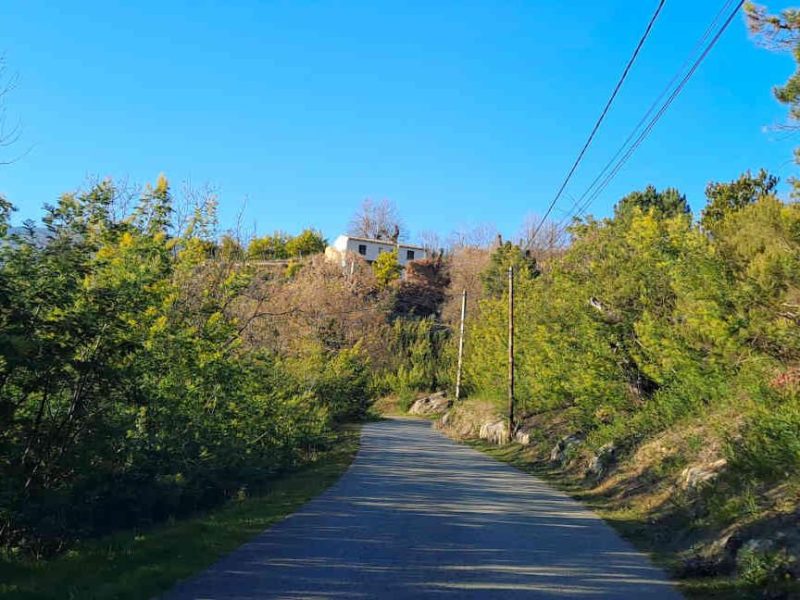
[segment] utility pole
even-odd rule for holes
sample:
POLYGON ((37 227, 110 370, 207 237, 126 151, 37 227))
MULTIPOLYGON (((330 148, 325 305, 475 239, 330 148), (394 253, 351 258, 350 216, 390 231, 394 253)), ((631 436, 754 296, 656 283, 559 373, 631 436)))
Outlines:
POLYGON ((463 361, 464 338, 467 294, 466 288, 465 290, 464 288, 462 296, 461 314, 460 323, 460 333, 458 351, 457 376, 456 380, 455 397, 456 401, 460 400, 461 394, 462 373, 463 361))
POLYGON ((508 269, 508 403, 508 421, 509 441, 513 439, 514 423, 514 286, 514 270, 512 265, 508 269))

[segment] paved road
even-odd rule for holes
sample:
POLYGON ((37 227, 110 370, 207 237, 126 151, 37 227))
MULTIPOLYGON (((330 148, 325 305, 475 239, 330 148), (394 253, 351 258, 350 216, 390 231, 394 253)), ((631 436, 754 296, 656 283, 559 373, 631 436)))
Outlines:
POLYGON ((425 421, 398 419, 365 425, 360 452, 350 470, 326 492, 198 576, 180 585, 166 596, 170 599, 229 599, 244 600, 266 598, 298 599, 385 598, 592 598, 664 600, 680 598, 663 573, 619 537, 603 521, 577 503, 534 478, 443 437, 425 421))

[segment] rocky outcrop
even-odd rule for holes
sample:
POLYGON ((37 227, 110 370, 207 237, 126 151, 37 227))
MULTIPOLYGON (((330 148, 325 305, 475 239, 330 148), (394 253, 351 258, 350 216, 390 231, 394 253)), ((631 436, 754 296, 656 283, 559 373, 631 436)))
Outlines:
POLYGON ((611 442, 600 447, 595 455, 589 461, 586 471, 586 475, 599 481, 605 477, 616 463, 617 459, 617 447, 611 442))
POLYGON ((717 478, 727 465, 727 459, 721 459, 714 462, 703 465, 697 465, 684 469, 681 474, 680 481, 682 489, 689 491, 694 491, 710 483, 717 478))
POLYGON ((483 423, 480 429, 479 438, 496 445, 503 445, 509 441, 508 423, 504 418, 492 421, 483 423))
POLYGON ((448 436, 462 440, 478 438, 481 429, 484 424, 495 421, 501 418, 492 402, 467 399, 453 404, 449 411, 434 422, 434 427, 442 431, 448 436))
POLYGON ((524 426, 517 429, 514 434, 514 440, 515 442, 525 446, 530 445, 531 441, 532 428, 524 427, 524 426))
POLYGON ((569 458, 570 450, 583 442, 583 437, 579 434, 575 434, 563 437, 562 437, 553 448, 550 453, 550 462, 560 466, 564 466, 569 458))
POLYGON ((465 418, 465 415, 455 409, 451 409, 434 422, 433 427, 444 432, 448 435, 457 439, 467 439, 477 436, 479 428, 472 420, 465 418))
POLYGON ((744 525, 738 524, 732 526, 720 537, 708 545, 702 546, 694 553, 684 559, 680 575, 685 577, 726 575, 734 573, 751 581, 759 580, 765 591, 764 598, 782 598, 795 597, 782 595, 782 584, 800 579, 800 510, 793 513, 779 514, 744 525))
POLYGON ((435 415, 444 413, 450 408, 452 401, 447 398, 444 392, 438 392, 419 399, 414 402, 409 410, 409 414, 420 416, 424 416, 435 415))

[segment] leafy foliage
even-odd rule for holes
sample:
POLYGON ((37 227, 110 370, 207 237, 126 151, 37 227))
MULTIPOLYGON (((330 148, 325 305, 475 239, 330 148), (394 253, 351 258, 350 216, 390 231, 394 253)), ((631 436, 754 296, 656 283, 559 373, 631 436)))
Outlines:
POLYGON ((409 319, 401 318, 394 321, 387 337, 390 354, 395 358, 384 372, 380 392, 390 391, 400 395, 410 396, 410 392, 428 391, 437 389, 447 383, 447 375, 442 373, 447 371, 446 343, 449 339, 447 332, 431 317, 419 319, 409 319))
POLYGON ((276 232, 273 234, 253 239, 249 244, 247 250, 247 257, 251 259, 270 260, 284 259, 289 258, 290 255, 287 249, 287 244, 290 238, 287 234, 280 232, 276 232))
MULTIPOLYGON (((367 396, 367 367, 359 348, 320 351, 314 358, 313 370, 322 376, 310 382, 280 356, 243 343, 247 324, 236 307, 254 280, 255 273, 227 262, 211 260, 209 233, 196 222, 214 220, 200 211, 185 231, 174 231, 169 183, 161 176, 155 186, 146 189, 130 217, 118 221, 111 216, 117 192, 111 182, 104 182, 85 193, 66 195, 46 212, 47 242, 30 235, 8 235, 9 203, 0 204, 0 408, 0 544, 45 553, 57 551, 75 539, 181 515, 219 503, 247 485, 255 485, 279 471, 301 463, 326 446, 332 421, 364 415, 367 396)), ((222 247, 234 248, 234 243, 223 239, 222 247)))
POLYGON ((510 242, 505 242, 497 247, 491 255, 488 267, 480 274, 485 293, 490 296, 497 297, 501 296, 507 288, 508 274, 508 269, 513 267, 515 271, 515 279, 526 281, 537 276, 538 272, 536 262, 529 252, 510 242))
MULTIPOLYGON (((800 65, 800 11, 794 8, 787 8, 776 14, 769 14, 766 8, 751 2, 745 2, 744 9, 750 31, 762 45, 772 49, 791 54, 797 66, 800 65)), ((800 68, 796 68, 794 72, 783 85, 773 88, 773 94, 778 101, 788 107, 789 115, 789 122, 785 127, 792 129, 796 129, 800 120, 800 68)), ((794 186, 793 195, 797 197, 800 184, 796 178, 789 181, 794 186)), ((794 154, 795 162, 800 162, 800 148, 796 148, 794 154)))
MULTIPOLYGON (((278 231, 271 235, 255 238, 248 243, 246 255, 250 260, 278 260, 308 256, 324 252, 327 243, 323 236, 318 231, 311 229, 306 229, 296 236, 291 236, 285 233, 278 231)), ((224 237, 222 246, 227 243, 230 247, 229 237, 224 237)), ((223 254, 226 252, 223 246, 223 254)))
POLYGON ((643 191, 634 191, 623 198, 615 207, 615 216, 629 215, 636 209, 646 212, 654 210, 660 215, 666 217, 692 213, 684 195, 674 188, 668 188, 660 193, 654 186, 650 185, 643 191))
POLYGON ((402 268, 398 260, 397 250, 380 253, 373 263, 372 267, 377 281, 380 286, 385 288, 395 281, 399 279, 402 272, 402 268))
POLYGON ((307 229, 296 236, 291 238, 286 242, 285 249, 289 257, 296 257, 311 256, 325 251, 326 241, 320 232, 312 229, 307 229))
POLYGON ((713 231, 716 225, 722 223, 727 215, 753 203, 762 197, 773 194, 778 184, 778 179, 761 169, 757 175, 753 176, 748 172, 743 174, 735 181, 728 183, 709 183, 706 188, 707 206, 703 209, 700 223, 706 231, 713 231))
MULTIPOLYGON (((687 418, 721 408, 744 397, 763 412, 755 413, 731 451, 759 478, 797 471, 797 461, 790 438, 797 438, 796 408, 786 400, 778 401, 767 385, 775 370, 800 361, 800 301, 800 208, 770 196, 775 181, 763 172, 754 178, 747 174, 734 183, 710 185, 708 218, 713 219, 714 237, 692 221, 682 195, 672 190, 661 193, 652 188, 629 195, 619 203, 615 218, 598 221, 589 218, 572 226, 572 243, 560 257, 553 258, 539 277, 520 278, 517 284, 516 376, 518 401, 523 414, 559 411, 562 435, 583 431, 595 445, 611 441, 630 446, 687 418)), ((503 397, 506 385, 506 302, 501 295, 506 247, 494 255, 483 277, 489 291, 468 323, 465 389, 483 397, 503 397)))

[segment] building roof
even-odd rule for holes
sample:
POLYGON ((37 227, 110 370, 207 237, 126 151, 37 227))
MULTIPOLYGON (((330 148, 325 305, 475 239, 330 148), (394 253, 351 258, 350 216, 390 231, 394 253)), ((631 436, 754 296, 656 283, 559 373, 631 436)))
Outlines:
MULTIPOLYGON (((395 245, 395 241, 389 240, 385 240, 368 238, 362 237, 345 234, 341 236, 352 240, 381 244, 386 245, 395 245)), ((405 248, 416 249, 420 250, 427 251, 424 247, 406 243, 402 242, 398 242, 396 245, 405 248)))

